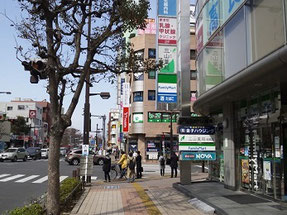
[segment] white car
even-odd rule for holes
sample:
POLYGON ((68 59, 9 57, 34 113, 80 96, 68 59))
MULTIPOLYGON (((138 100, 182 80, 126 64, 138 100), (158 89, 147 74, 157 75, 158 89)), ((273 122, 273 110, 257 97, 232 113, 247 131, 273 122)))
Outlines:
POLYGON ((29 154, 28 153, 24 148, 10 148, 8 149, 4 152, 0 154, 0 161, 3 162, 5 160, 11 160, 13 162, 17 161, 19 159, 23 159, 23 161, 26 161, 28 157, 29 154))
POLYGON ((44 148, 42 149, 41 150, 41 158, 48 158, 49 156, 49 149, 48 148, 44 148))

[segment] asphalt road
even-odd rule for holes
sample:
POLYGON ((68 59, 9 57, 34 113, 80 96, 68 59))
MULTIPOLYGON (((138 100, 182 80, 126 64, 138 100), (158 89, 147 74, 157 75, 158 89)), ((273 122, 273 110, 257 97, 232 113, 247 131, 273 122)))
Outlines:
MULTIPOLYGON (((4 211, 13 209, 27 204, 43 195, 47 191, 48 159, 42 159, 40 160, 29 160, 25 162, 21 161, 15 162, 6 161, 4 162, 0 162, 0 214, 3 214, 4 211)), ((78 166, 71 166, 61 159, 60 164, 60 173, 61 179, 72 176, 72 171, 80 167, 78 166)), ((102 179, 103 177, 101 166, 94 166, 93 174, 99 178, 97 179, 102 179)))

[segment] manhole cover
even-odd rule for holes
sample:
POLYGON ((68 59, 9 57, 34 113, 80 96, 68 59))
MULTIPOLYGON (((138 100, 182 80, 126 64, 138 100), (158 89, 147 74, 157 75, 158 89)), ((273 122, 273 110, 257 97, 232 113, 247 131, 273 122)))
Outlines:
POLYGON ((104 189, 119 189, 119 185, 111 185, 109 186, 104 186, 104 189))
POLYGON ((224 197, 240 204, 247 204, 262 203, 271 202, 268 200, 260 198, 250 195, 224 195, 226 196, 222 196, 224 197))

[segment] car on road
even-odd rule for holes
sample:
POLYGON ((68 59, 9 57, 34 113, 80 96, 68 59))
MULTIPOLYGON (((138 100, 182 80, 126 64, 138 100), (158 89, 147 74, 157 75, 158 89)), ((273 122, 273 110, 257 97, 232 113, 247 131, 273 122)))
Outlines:
POLYGON ((49 148, 42 148, 41 151, 41 158, 48 158, 49 156, 49 148))
POLYGON ((6 152, 0 153, 0 161, 3 162, 5 160, 11 160, 13 162, 17 161, 19 159, 23 159, 21 160, 26 161, 28 157, 29 154, 28 153, 24 148, 20 147, 21 148, 10 148, 5 151, 6 152))
POLYGON ((104 163, 104 158, 105 156, 100 154, 97 152, 96 152, 93 157, 93 161, 94 165, 103 165, 104 163))
MULTIPOLYGON (((68 153, 67 153, 65 157, 65 161, 71 165, 79 165, 80 163, 80 162, 82 155, 82 149, 74 149, 72 150, 68 153)), ((94 152, 92 151, 89 152, 90 155, 94 155, 94 152)), ((95 165, 95 155, 93 158, 94 163, 95 165)), ((103 159, 102 162, 100 159, 100 163, 102 163, 103 159)))
POLYGON ((28 153, 29 153, 28 158, 30 158, 34 160, 39 159, 41 159, 41 148, 39 147, 30 147, 26 149, 28 153))

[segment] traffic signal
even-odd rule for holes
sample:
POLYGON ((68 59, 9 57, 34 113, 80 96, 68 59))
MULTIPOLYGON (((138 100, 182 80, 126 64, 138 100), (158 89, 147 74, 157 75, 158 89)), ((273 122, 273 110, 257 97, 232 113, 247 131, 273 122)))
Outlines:
POLYGON ((39 79, 47 79, 47 75, 45 71, 46 65, 46 64, 45 60, 41 60, 43 59, 40 60, 27 62, 28 61, 23 61, 22 64, 24 66, 24 70, 26 71, 30 71, 31 76, 30 79, 30 83, 38 83, 39 79))

